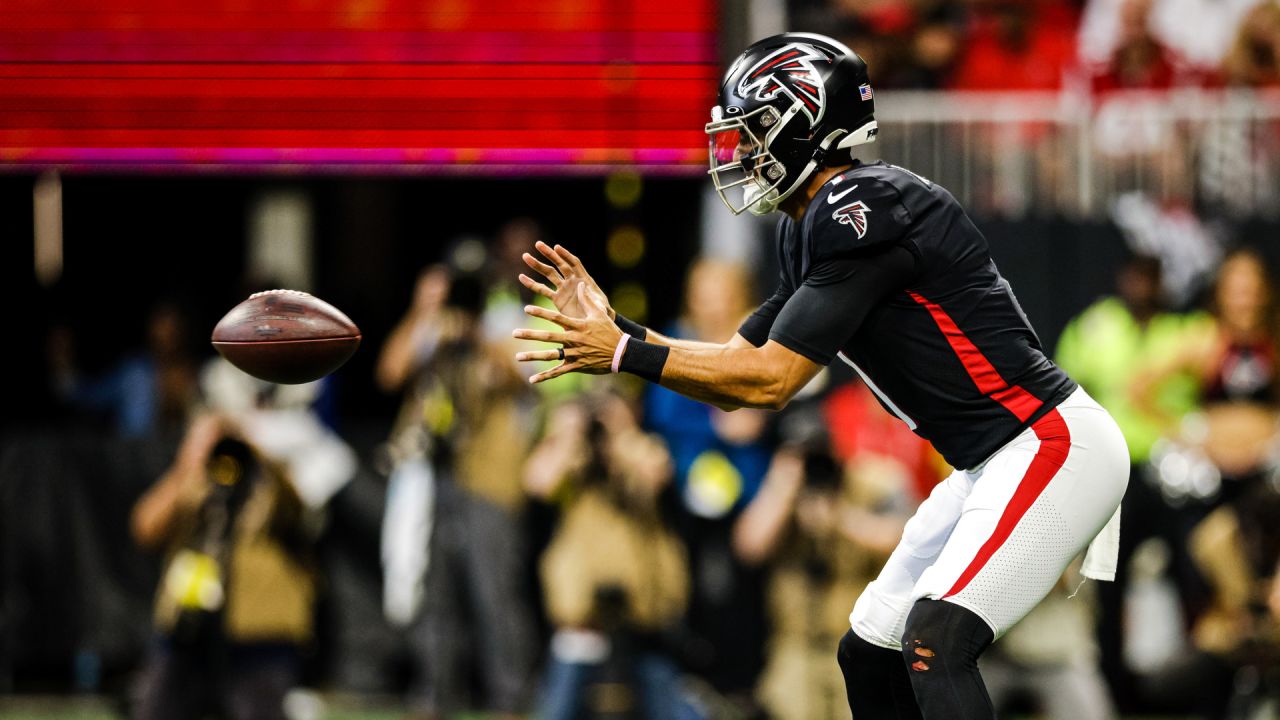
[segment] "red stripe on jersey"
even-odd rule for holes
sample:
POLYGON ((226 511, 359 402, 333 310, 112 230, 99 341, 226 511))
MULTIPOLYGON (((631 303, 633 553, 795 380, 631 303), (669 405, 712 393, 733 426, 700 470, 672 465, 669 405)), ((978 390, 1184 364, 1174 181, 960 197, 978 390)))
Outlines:
POLYGON ((1056 408, 1030 426, 1042 443, 1001 516, 992 534, 943 598, 949 597, 961 592, 1007 540, 1018 523, 1066 461, 1071 445, 1070 431, 1056 408))
POLYGON ((919 304, 926 308, 981 393, 990 397, 1016 416, 1021 421, 1026 421, 1041 406, 1041 402, 1020 386, 1010 386, 989 361, 942 308, 917 293, 908 291, 909 295, 919 304))

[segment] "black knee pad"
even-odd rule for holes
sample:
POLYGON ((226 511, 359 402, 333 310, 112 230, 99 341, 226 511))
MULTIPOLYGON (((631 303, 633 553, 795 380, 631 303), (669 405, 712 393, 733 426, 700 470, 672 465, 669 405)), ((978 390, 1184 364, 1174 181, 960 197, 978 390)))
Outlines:
POLYGON ((903 655, 907 665, 911 670, 914 684, 919 676, 924 676, 944 666, 951 670, 976 669, 978 656, 993 642, 993 632, 986 622, 970 610, 946 601, 922 599, 915 604, 907 619, 903 637, 903 655))
POLYGON ((837 653, 838 663, 843 672, 847 675, 860 665, 873 658, 875 653, 873 651, 878 649, 856 635, 853 631, 849 629, 838 644, 837 653))
POLYGON ((862 639, 850 629, 840 641, 837 652, 837 660, 844 676, 848 700, 853 716, 859 720, 921 720, 920 712, 915 700, 914 693, 899 651, 876 646, 862 639))

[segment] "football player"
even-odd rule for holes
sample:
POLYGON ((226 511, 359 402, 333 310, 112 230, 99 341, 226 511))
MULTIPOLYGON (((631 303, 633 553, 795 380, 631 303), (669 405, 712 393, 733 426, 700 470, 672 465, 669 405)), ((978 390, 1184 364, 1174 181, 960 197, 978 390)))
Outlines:
POLYGON ((726 344, 706 344, 668 338, 617 315, 577 257, 562 247, 536 246, 547 262, 524 256, 546 283, 520 276, 526 287, 553 300, 559 311, 528 306, 528 314, 557 323, 564 331, 516 330, 515 337, 559 345, 555 349, 520 352, 518 360, 563 360, 530 380, 538 383, 569 372, 629 372, 699 400, 725 407, 780 408, 824 366, 837 358, 856 369, 887 410, 933 444, 956 470, 922 503, 880 575, 857 600, 837 654, 853 715, 860 720, 915 718, 959 720, 995 718, 976 663, 980 654, 1048 594, 1072 559, 1089 546, 1084 569, 1088 577, 1109 580, 1114 572, 1118 507, 1127 484, 1129 463, 1126 445, 1112 417, 1051 361, 990 256, 985 239, 950 193, 925 177, 884 162, 862 163, 850 151, 875 139, 874 95, 863 59, 827 36, 791 32, 756 42, 741 55, 725 75, 709 125, 711 173, 720 196, 733 212, 781 213, 776 240, 781 273, 777 289, 726 344))

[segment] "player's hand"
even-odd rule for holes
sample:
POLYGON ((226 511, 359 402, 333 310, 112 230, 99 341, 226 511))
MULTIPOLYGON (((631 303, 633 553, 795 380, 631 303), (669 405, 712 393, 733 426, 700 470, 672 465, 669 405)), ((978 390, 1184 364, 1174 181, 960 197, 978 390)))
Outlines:
POLYGON ((585 317, 586 313, 578 299, 578 285, 586 286, 588 293, 598 297, 611 321, 615 316, 615 311, 610 307, 606 296, 586 270, 581 261, 561 245, 550 246, 540 240, 534 246, 551 264, 540 261, 528 252, 521 256, 527 265, 546 279, 546 284, 539 282, 524 274, 519 275, 520 282, 533 293, 549 298, 561 313, 576 318, 585 317))
POLYGON ((517 362, 562 360, 561 364, 531 377, 530 382, 536 384, 570 372, 580 372, 590 374, 610 373, 613 355, 622 334, 607 313, 605 305, 587 289, 586 283, 577 283, 577 302, 584 311, 584 317, 576 318, 560 312, 533 305, 525 306, 525 312, 530 316, 550 321, 563 328, 563 333, 529 329, 518 329, 512 332, 514 338, 559 344, 560 348, 549 350, 524 351, 516 354, 517 362))

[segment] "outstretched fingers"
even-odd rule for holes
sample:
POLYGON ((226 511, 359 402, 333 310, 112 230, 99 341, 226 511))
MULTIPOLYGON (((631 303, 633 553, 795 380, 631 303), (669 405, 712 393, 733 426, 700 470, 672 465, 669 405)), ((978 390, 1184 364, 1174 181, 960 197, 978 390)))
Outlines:
POLYGON ((559 246, 553 248, 543 241, 539 241, 534 244, 536 248, 545 257, 553 263, 562 276, 568 276, 574 271, 568 260, 559 251, 559 246))
POLYGON ((560 365, 532 376, 528 381, 532 384, 537 384, 574 371, 580 366, 576 363, 566 362, 560 365))
POLYGON ((584 276, 587 274, 581 260, 575 255, 569 251, 564 246, 557 244, 553 248, 558 255, 566 260, 571 270, 575 271, 584 276))
POLYGON ((552 332, 528 329, 518 329, 513 331, 513 337, 517 339, 530 340, 551 343, 559 343, 561 347, 550 349, 523 351, 516 353, 515 358, 516 362, 537 361, 553 361, 560 360, 561 364, 552 369, 536 374, 528 379, 531 384, 539 383, 578 369, 581 365, 578 361, 576 350, 570 347, 572 340, 569 332, 552 332))
POLYGON ((582 321, 565 315, 557 311, 534 305, 526 305, 524 309, 527 315, 549 321, 556 324, 565 329, 576 329, 582 326, 582 321))
POLYGON ((568 340, 568 333, 528 329, 515 329, 512 334, 514 339, 531 340, 541 342, 565 344, 568 340))
POLYGON ((553 361, 562 360, 565 362, 571 362, 573 358, 571 350, 564 348, 558 348, 549 350, 524 351, 517 353, 515 357, 518 362, 535 361, 553 361), (562 350, 564 353, 563 357, 561 354, 562 350))
POLYGON ((544 276, 552 285, 558 286, 563 281, 563 277, 555 268, 539 260, 529 253, 522 253, 522 260, 533 270, 544 276))
POLYGON ((534 280, 521 272, 518 276, 520 283, 525 287, 536 294, 543 296, 554 301, 555 297, 555 292, 544 284, 534 280))

